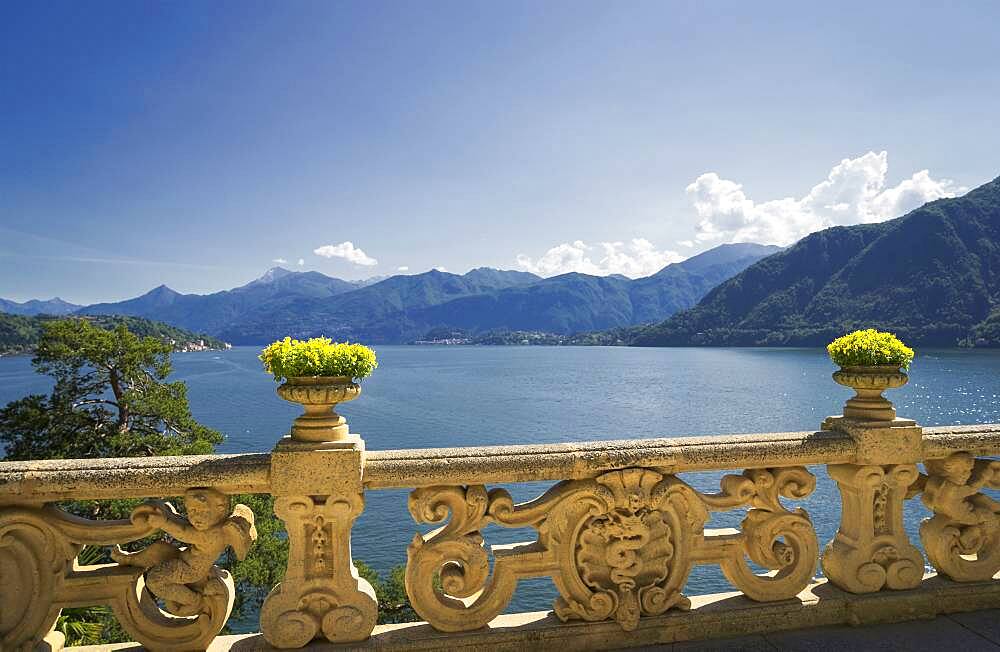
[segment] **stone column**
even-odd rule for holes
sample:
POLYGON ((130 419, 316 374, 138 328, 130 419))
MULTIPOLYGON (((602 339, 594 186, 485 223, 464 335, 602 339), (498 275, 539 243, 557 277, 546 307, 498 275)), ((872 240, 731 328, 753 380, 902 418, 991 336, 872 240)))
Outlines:
MULTIPOLYGON (((823 571, 833 585, 853 593, 867 593, 887 589, 910 589, 919 585, 923 576, 924 560, 920 551, 910 543, 903 526, 903 504, 910 487, 920 476, 915 463, 922 458, 922 430, 915 421, 896 417, 891 404, 876 391, 877 397, 864 397, 873 407, 856 405, 860 400, 856 397, 849 400, 842 416, 829 417, 822 424, 822 430, 836 430, 850 435, 857 445, 856 463, 827 466, 831 477, 837 482, 842 500, 841 524, 835 538, 825 548, 822 560, 823 571)), ((861 384, 880 384, 878 380, 851 378, 861 384)), ((900 383, 886 386, 901 386, 905 381, 904 374, 900 383)))
POLYGON ((378 607, 373 588, 367 581, 359 577, 351 556, 351 527, 364 508, 362 477, 363 470, 364 442, 356 434, 330 442, 298 441, 293 435, 284 438, 272 452, 271 485, 275 500, 275 512, 286 524, 290 546, 287 572, 283 581, 274 588, 265 601, 261 613, 261 629, 266 640, 276 648, 298 648, 321 636, 332 642, 354 642, 368 639, 376 623, 378 607))

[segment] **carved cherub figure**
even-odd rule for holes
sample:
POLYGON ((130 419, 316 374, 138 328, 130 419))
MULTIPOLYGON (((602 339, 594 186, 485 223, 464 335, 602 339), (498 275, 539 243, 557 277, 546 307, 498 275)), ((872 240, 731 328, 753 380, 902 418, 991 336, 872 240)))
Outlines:
POLYGON ((943 514, 962 525, 977 525, 982 524, 992 527, 997 526, 1000 512, 1000 503, 981 493, 980 489, 991 482, 995 469, 991 463, 977 464, 975 457, 966 452, 960 452, 943 459, 929 460, 925 463, 928 473, 922 500, 927 507, 938 514, 943 514))
POLYGON ((163 530, 178 542, 189 544, 184 546, 163 540, 157 541, 141 551, 129 553, 117 546, 111 556, 118 564, 146 568, 146 585, 152 593, 163 600, 167 611, 179 616, 190 616, 200 614, 203 596, 210 588, 209 581, 213 576, 213 566, 224 551, 231 546, 239 560, 245 559, 251 544, 257 539, 253 512, 245 505, 237 504, 230 514, 230 500, 228 496, 211 488, 193 488, 185 492, 186 519, 178 514, 171 504, 160 501, 151 501, 135 509, 131 516, 132 522, 163 530))

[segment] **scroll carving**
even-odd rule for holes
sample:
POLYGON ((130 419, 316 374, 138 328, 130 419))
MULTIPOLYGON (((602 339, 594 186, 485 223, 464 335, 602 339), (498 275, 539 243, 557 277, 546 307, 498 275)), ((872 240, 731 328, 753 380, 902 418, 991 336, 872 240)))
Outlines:
POLYGON ((461 631, 482 627, 505 609, 520 578, 551 576, 560 594, 553 609, 562 620, 616 620, 626 632, 635 629, 641 616, 660 614, 671 608, 688 608, 691 602, 680 593, 694 564, 719 562, 730 579, 757 600, 783 599, 805 588, 817 563, 815 535, 805 511, 787 511, 777 497, 802 498, 813 490, 816 480, 803 468, 749 471, 742 476, 725 476, 720 494, 702 495, 674 476, 639 467, 613 471, 592 479, 560 482, 536 500, 515 506, 506 491, 476 485, 465 487, 440 486, 417 489, 411 494, 409 508, 416 521, 445 524, 425 535, 416 535, 408 550, 407 591, 417 614, 442 631, 461 631), (492 548, 494 560, 492 574, 481 530, 490 522, 506 527, 533 527, 539 534, 534 542, 492 548), (709 512, 741 506, 752 505, 739 536, 706 534, 704 528, 709 512), (743 556, 778 571, 773 577, 755 576, 743 556), (432 578, 440 574, 439 586, 432 578))
POLYGON ((750 598, 759 601, 770 601, 788 599, 798 594, 813 578, 816 568, 818 552, 818 539, 808 514, 804 509, 787 510, 781 503, 780 498, 803 499, 815 490, 816 478, 801 466, 776 469, 755 469, 746 471, 742 476, 752 483, 754 489, 747 501, 751 507, 741 525, 742 531, 741 546, 733 546, 729 555, 719 563, 727 579, 750 598), (774 572, 758 576, 746 562, 746 558, 774 572))
POLYGON ((137 507, 129 521, 94 521, 73 516, 53 507, 7 508, 0 511, 0 558, 5 578, 16 578, 3 592, 3 649, 32 649, 52 627, 63 604, 108 604, 129 636, 151 650, 203 650, 221 630, 229 616, 235 595, 230 574, 212 564, 225 547, 232 544, 239 554, 244 554, 255 536, 252 511, 240 504, 229 514, 229 497, 210 489, 194 489, 187 492, 190 521, 180 517, 170 504, 156 501, 137 507), (138 553, 115 552, 113 556, 127 563, 81 566, 74 559, 84 545, 112 545, 141 539, 161 529, 191 544, 183 548, 161 541, 138 553), (169 612, 158 607, 154 594, 165 600, 169 612), (177 599, 185 589, 184 602, 177 599), (216 555, 208 557, 220 544, 216 555))
POLYGON ((408 548, 408 561, 405 579, 407 591, 417 613, 443 631, 460 631, 481 626, 500 613, 512 597, 518 575, 518 558, 498 553, 492 578, 489 571, 489 562, 480 531, 489 521, 486 515, 491 504, 499 513, 508 513, 511 502, 508 493, 500 489, 489 493, 480 484, 467 487, 433 487, 418 489, 411 493, 408 506, 412 516, 419 522, 440 523, 450 518, 447 523, 424 536, 416 535, 408 548), (440 575, 440 587, 436 586, 432 579, 435 573, 440 575), (465 601, 478 593, 478 597, 468 605, 465 601))
POLYGON ((63 592, 67 567, 79 550, 51 524, 46 510, 31 508, 6 508, 0 511, 0 569, 3 580, 3 590, 0 594, 0 637, 0 650, 33 650, 55 623, 61 608, 58 598, 63 592))
POLYGON ((840 527, 834 539, 825 549, 822 561, 823 570, 833 584, 852 593, 874 592, 883 588, 908 589, 918 587, 923 575, 924 562, 921 552, 909 542, 903 526, 902 508, 909 489, 919 478, 914 464, 881 465, 859 465, 843 464, 829 466, 830 474, 838 484, 842 499, 842 515, 840 527))
POLYGON ((928 474, 923 488, 922 503, 935 514, 921 523, 920 536, 931 564, 941 573, 956 581, 962 582, 990 580, 1000 569, 1000 504, 979 491, 984 487, 995 489, 1000 488, 1000 461, 988 460, 976 460, 970 453, 958 452, 944 459, 928 460, 925 464, 928 474))

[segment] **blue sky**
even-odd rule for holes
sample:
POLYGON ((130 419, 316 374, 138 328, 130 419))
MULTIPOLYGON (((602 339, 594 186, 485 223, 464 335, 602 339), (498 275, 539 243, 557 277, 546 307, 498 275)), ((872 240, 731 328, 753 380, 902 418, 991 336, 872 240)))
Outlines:
POLYGON ((1000 2, 941 3, 935 8, 899 3, 323 2, 59 2, 4 4, 0 42, 0 296, 17 300, 57 295, 77 303, 121 299, 165 283, 182 292, 208 292, 245 283, 282 258, 287 265, 351 279, 444 267, 457 273, 482 264, 552 274, 570 270, 637 275, 719 243, 734 240, 786 243, 818 227, 891 218, 927 199, 960 193, 1000 175, 1000 41, 996 37, 1000 2))

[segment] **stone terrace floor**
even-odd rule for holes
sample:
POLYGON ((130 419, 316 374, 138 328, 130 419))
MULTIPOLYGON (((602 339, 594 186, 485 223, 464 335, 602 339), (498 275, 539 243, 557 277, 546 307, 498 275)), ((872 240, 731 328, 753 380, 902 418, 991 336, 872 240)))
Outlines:
POLYGON ((757 651, 820 652, 826 651, 939 652, 988 650, 1000 650, 1000 609, 995 609, 940 616, 934 619, 882 625, 821 627, 776 633, 710 641, 694 641, 640 649, 676 652, 716 652, 757 651))
MULTIPOLYGON (((820 627, 761 635, 703 641, 692 641, 659 646, 629 649, 633 650, 675 652, 763 652, 767 651, 810 652, 838 651, 933 652, 1000 650, 1000 608, 937 617, 933 619, 882 625, 820 627)), ((246 651, 267 649, 258 636, 222 636, 211 646, 210 652, 229 650, 246 651)), ((134 644, 66 648, 75 652, 102 652, 125 650, 136 652, 144 648, 134 644)), ((351 647, 325 644, 312 644, 307 650, 343 650, 351 647)), ((450 647, 451 652, 472 647, 450 647)), ((532 649, 530 645, 524 645, 526 651, 532 649)))
MULTIPOLYGON (((397 650, 401 652, 533 652, 630 649, 675 652, 720 651, 860 652, 864 651, 933 652, 1000 650, 1000 607, 1000 573, 991 581, 960 584, 928 573, 918 589, 852 595, 819 579, 793 599, 769 603, 754 602, 738 592, 692 596, 690 610, 672 610, 662 615, 640 619, 637 629, 625 635, 615 621, 589 623, 579 620, 563 623, 550 611, 499 615, 487 628, 466 632, 442 633, 423 623, 378 625, 370 639, 360 643, 338 645, 316 640, 304 649, 308 652, 332 652, 344 650, 397 650), (945 604, 974 611, 928 616, 945 610, 945 604)), ((208 652, 263 652, 273 650, 260 634, 218 636, 208 652)), ((144 648, 135 643, 71 648, 72 652, 107 652, 125 650, 137 652, 144 648)))

